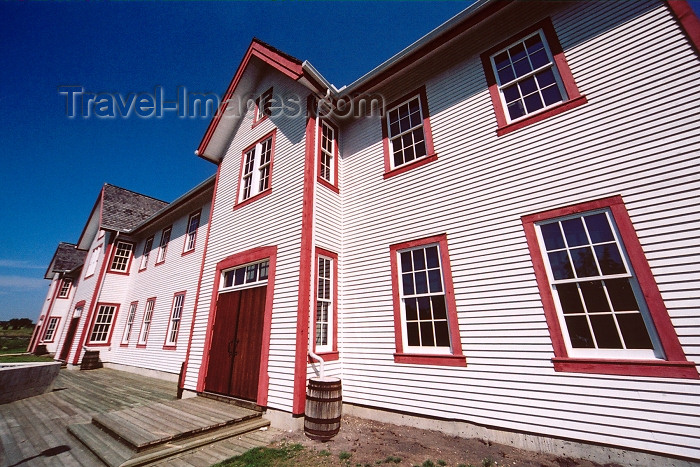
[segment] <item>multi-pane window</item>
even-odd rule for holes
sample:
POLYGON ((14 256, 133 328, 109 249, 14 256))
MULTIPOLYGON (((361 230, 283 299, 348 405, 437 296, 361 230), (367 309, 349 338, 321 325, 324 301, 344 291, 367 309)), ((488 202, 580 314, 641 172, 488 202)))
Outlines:
POLYGON ((318 256, 316 310, 316 317, 315 342, 317 351, 325 351, 332 350, 333 322, 333 275, 333 259, 322 256, 318 256))
POLYGON ((387 114, 388 138, 392 168, 396 168, 427 155, 427 149, 424 128, 424 120, 426 112, 420 99, 420 95, 416 95, 388 110, 387 114))
POLYGON ((88 265, 86 269, 86 273, 85 277, 89 277, 95 273, 96 267, 100 257, 102 249, 102 245, 99 245, 92 250, 90 258, 88 262, 88 265))
POLYGON ((116 305, 100 305, 95 319, 89 341, 91 343, 107 343, 109 339, 111 328, 116 311, 116 305))
POLYGON ((433 244, 397 252, 400 272, 400 296, 402 308, 404 349, 418 349, 422 352, 437 352, 450 350, 450 338, 447 311, 440 259, 439 245, 433 244))
POLYGON ((60 291, 59 289, 58 297, 61 298, 67 298, 69 295, 71 287, 73 281, 71 278, 65 277, 62 281, 60 291))
POLYGON ((260 262, 250 264, 238 267, 222 272, 222 279, 221 288, 225 289, 242 286, 246 286, 266 281, 268 277, 269 267, 269 260, 266 259, 260 262))
POLYGON ((543 31, 541 29, 500 51, 494 54, 490 58, 497 82, 499 92, 509 122, 515 120, 567 99, 567 96, 543 31))
POLYGON ((170 241, 172 227, 168 227, 162 231, 160 242, 157 254, 156 263, 157 264, 165 261, 166 254, 169 241, 170 241))
POLYGON ((256 104, 254 124, 266 117, 271 115, 272 93, 274 89, 271 88, 266 91, 260 96, 256 100, 256 104))
POLYGON ((56 317, 50 317, 44 336, 43 341, 48 342, 52 342, 54 338, 56 329, 60 318, 56 317))
POLYGON ((184 251, 186 252, 194 250, 196 241, 197 231, 200 221, 200 213, 198 212, 190 215, 188 222, 187 231, 185 239, 185 246, 184 251))
POLYGON ((183 309, 185 293, 175 294, 169 327, 166 336, 166 345, 175 345, 177 342, 177 338, 183 309))
POLYGON ((155 299, 150 299, 146 301, 146 306, 144 312, 144 316, 142 325, 141 330, 139 335, 138 344, 146 344, 150 330, 151 321, 155 303, 155 299))
POLYGON ((609 210, 588 212, 538 223, 538 233, 549 278, 567 345, 572 352, 586 355, 585 351, 615 350, 624 351, 629 355, 653 357, 657 339, 642 292, 630 264, 609 210))
POLYGON ((153 243, 154 237, 152 236, 145 241, 142 254, 141 261, 139 269, 145 269, 147 266, 148 260, 153 243))
POLYGON ((133 324, 137 306, 137 302, 130 303, 130 305, 125 328, 122 340, 122 343, 125 344, 129 343, 131 333, 133 328, 133 324))
POLYGON ((272 165, 273 135, 270 135, 247 150, 243 153, 240 200, 243 201, 252 197, 269 189, 272 165))
POLYGON ((324 180, 332 184, 334 183, 335 174, 334 171, 334 165, 336 138, 335 129, 323 119, 321 125, 320 166, 319 176, 324 180))
POLYGON ((128 268, 133 248, 133 244, 125 242, 117 242, 116 249, 112 261, 110 268, 111 271, 125 272, 128 268))

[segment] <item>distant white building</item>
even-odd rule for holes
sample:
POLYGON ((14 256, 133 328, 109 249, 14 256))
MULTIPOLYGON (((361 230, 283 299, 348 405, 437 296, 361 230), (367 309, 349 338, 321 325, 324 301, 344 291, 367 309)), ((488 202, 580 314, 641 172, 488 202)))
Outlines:
POLYGON ((336 90, 311 66, 254 38, 226 93, 226 100, 209 126, 196 153, 217 165, 217 174, 169 205, 110 185, 104 187, 76 247, 86 258, 71 270, 49 267, 53 283, 38 325, 36 341, 71 366, 79 365, 86 350, 98 351, 103 364, 176 380, 188 394, 210 392, 256 403, 279 425, 295 425, 304 412, 306 380, 320 369, 315 355, 324 359, 325 374, 341 377, 345 412, 416 424, 529 448, 594 458, 603 452, 624 463, 634 463, 619 450, 631 450, 641 464, 666 455, 666 464, 700 458, 700 422, 698 261, 699 207, 700 24, 686 2, 506 2, 481 0, 350 85, 336 90), (68 277, 74 280, 65 302, 58 301, 68 277))

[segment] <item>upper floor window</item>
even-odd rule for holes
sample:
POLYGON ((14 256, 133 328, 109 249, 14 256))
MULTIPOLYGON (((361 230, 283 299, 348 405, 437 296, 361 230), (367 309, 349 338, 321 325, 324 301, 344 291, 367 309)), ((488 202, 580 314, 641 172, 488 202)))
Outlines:
POLYGON ((481 55, 491 96, 496 113, 500 135, 581 104, 585 103, 585 99, 579 92, 565 58, 552 23, 550 19, 546 19, 481 55))
POLYGON ((110 271, 121 272, 128 272, 128 269, 132 255, 133 245, 132 243, 123 242, 119 241, 117 243, 110 267, 110 271))
POLYGON ((662 376, 670 368, 663 369, 666 360, 675 360, 674 366, 686 367, 679 372, 692 371, 697 377, 697 370, 681 363, 686 360, 629 218, 620 197, 615 197, 524 217, 523 222, 526 231, 541 295, 550 329, 557 330, 552 336, 555 352, 555 369, 561 371, 573 371, 662 376), (597 359, 597 364, 591 365, 589 359, 597 359), (657 365, 651 364, 656 359, 657 365))
POLYGON ((111 335, 113 321, 117 312, 118 306, 105 304, 99 305, 98 303, 98 311, 95 318, 89 340, 89 344, 105 344, 109 343, 111 335))
POLYGON ((323 118, 320 122, 320 128, 318 180, 323 184, 336 191, 338 184, 337 179, 338 157, 338 131, 336 127, 323 118))
POLYGON ((88 277, 94 274, 96 269, 97 263, 99 262, 99 258, 101 254, 102 249, 102 245, 99 245, 92 250, 90 257, 88 261, 88 265, 87 265, 85 277, 88 277))
POLYGON ((153 312, 155 304, 155 297, 147 300, 145 308, 144 313, 143 321, 138 340, 138 345, 145 345, 147 341, 149 335, 153 312))
POLYGON ((465 362, 462 352, 457 322, 454 295, 447 251, 447 237, 442 235, 391 246, 392 274, 395 293, 394 297, 397 340, 397 361, 409 363, 426 363, 464 366, 465 362), (435 358, 421 361, 420 355, 428 355, 435 358), (417 354, 413 358, 408 354, 417 354), (447 357, 441 360, 439 356, 447 357))
POLYGON ((254 119, 253 123, 255 124, 270 116, 271 114, 271 109, 273 89, 269 88, 268 90, 263 93, 256 99, 255 104, 255 110, 254 119))
POLYGON ((198 228, 199 228, 201 212, 197 212, 190 215, 188 220, 187 229, 184 245, 184 252, 194 251, 195 247, 197 232, 198 228))
POLYGON ((436 159, 433 146, 425 85, 421 88, 389 105, 382 120, 383 128, 385 160, 385 178, 402 172, 407 169, 418 166, 436 159))
POLYGON ((273 157, 276 131, 274 131, 243 151, 242 157, 241 178, 239 185, 239 189, 238 204, 257 197, 269 192, 271 188, 271 180, 273 164, 273 157))
POLYGON ((53 342, 55 335, 56 330, 60 319, 59 317, 50 317, 43 339, 44 342, 53 342))
POLYGON ((171 235, 172 227, 166 227, 162 232, 159 247, 157 252, 156 265, 165 261, 166 254, 171 235))
POLYGON ((336 328, 337 320, 337 254, 318 248, 316 252, 316 261, 317 265, 316 274, 316 292, 315 303, 316 313, 314 319, 315 346, 313 351, 324 354, 324 360, 332 360, 337 358, 337 332, 336 328))
POLYGON ((131 333, 133 328, 133 324, 137 307, 138 302, 132 302, 130 305, 125 328, 122 340, 122 344, 128 344, 130 340, 131 333))
POLYGON ((176 345, 181 321, 184 302, 185 292, 175 294, 174 296, 170 320, 166 334, 166 339, 165 346, 172 346, 176 345))
POLYGON ((260 285, 267 281, 269 269, 269 258, 265 260, 241 266, 231 269, 222 272, 222 279, 220 287, 222 289, 237 288, 254 285, 260 285))
POLYGON ((62 280, 60 289, 58 294, 58 298, 68 298, 71 288, 73 282, 73 278, 66 277, 62 280))
POLYGON ((141 270, 146 269, 150 253, 152 248, 154 237, 152 236, 147 238, 144 245, 141 258, 141 262, 139 268, 141 270))

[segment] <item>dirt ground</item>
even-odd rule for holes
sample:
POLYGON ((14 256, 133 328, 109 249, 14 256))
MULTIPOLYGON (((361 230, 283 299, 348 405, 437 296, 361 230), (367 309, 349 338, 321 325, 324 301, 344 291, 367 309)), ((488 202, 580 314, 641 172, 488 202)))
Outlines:
MULTIPOLYGON (((348 416, 343 416, 339 434, 331 440, 326 442, 315 441, 308 438, 302 432, 292 433, 283 433, 275 442, 276 446, 286 443, 300 443, 306 447, 307 462, 298 458, 299 464, 351 467, 362 467, 383 465, 412 466, 447 466, 451 467, 464 466, 485 467, 509 466, 526 467, 601 467, 601 465, 590 461, 533 452, 493 443, 478 439, 467 439, 445 435, 440 432, 390 424, 348 416)), ((615 464, 606 464, 605 467, 619 466, 615 464)))

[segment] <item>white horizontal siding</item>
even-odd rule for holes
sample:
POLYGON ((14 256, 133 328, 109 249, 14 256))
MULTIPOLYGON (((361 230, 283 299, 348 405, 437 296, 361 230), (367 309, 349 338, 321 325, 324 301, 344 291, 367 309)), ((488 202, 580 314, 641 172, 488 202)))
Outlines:
MULTIPOLYGON (((516 5, 506 10, 496 29, 483 24, 479 37, 468 37, 434 61, 436 73, 425 77, 437 161, 384 181, 380 125, 377 121, 359 120, 343 128, 343 295, 342 300, 344 401, 511 429, 699 458, 700 385, 694 380, 555 373, 551 361, 553 351, 520 219, 522 215, 612 195, 622 194, 688 359, 700 360, 698 232, 700 145, 697 129, 700 118, 700 66, 665 6, 647 2, 569 3, 551 15, 579 90, 589 99, 586 105, 497 138, 496 124, 479 53, 550 13, 533 6, 525 12, 516 5), (461 340, 468 367, 454 368, 394 364, 395 343, 388 245, 440 233, 447 233, 461 340)), ((415 76, 398 78, 391 93, 418 87, 415 76)))

